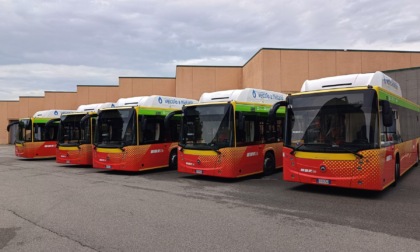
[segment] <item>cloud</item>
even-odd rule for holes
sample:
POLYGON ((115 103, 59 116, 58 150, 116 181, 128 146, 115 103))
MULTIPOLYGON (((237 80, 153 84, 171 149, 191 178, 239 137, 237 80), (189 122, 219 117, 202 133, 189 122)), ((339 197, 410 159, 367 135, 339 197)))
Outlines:
POLYGON ((12 65, 0 66, 0 94, 1 100, 5 100, 16 99, 20 96, 29 96, 34 95, 39 96, 43 96, 45 91, 76 91, 77 85, 118 85, 118 76, 142 76, 143 72, 127 69, 99 68, 95 67, 83 66, 55 65, 45 64, 20 64, 18 65, 12 65))
MULTIPOLYGON (((0 78, 0 88, 6 92, 12 86, 17 89, 14 98, 31 92, 38 93, 55 88, 61 89, 74 89, 76 84, 107 83, 116 84, 119 75, 141 76, 160 77, 175 77, 176 65, 242 65, 262 47, 284 48, 329 49, 420 50, 420 37, 418 31, 420 2, 409 0, 394 1, 388 0, 340 0, 327 2, 318 0, 303 1, 268 0, 264 1, 250 0, 227 1, 223 0, 204 1, 196 0, 145 0, 140 2, 133 0, 69 0, 65 1, 47 0, 37 1, 11 0, 0 0, 0 56, 0 76, 9 76, 0 78)), ((0 92, 0 100, 10 96, 0 92)))

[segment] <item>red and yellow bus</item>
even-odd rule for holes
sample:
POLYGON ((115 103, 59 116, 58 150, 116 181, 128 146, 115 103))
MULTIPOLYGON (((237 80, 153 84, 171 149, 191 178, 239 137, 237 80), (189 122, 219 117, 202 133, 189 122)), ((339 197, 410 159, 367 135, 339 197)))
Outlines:
POLYGON ((76 112, 62 115, 60 119, 57 148, 56 157, 56 162, 64 164, 85 165, 92 165, 92 153, 94 132, 96 127, 96 120, 97 114, 100 109, 116 107, 114 103, 109 102, 107 103, 103 103, 83 105, 79 106, 76 112))
POLYGON ((419 139, 420 135, 419 120, 419 105, 403 98, 400 85, 382 72, 375 73, 346 75, 306 81, 303 85, 300 93, 289 95, 286 100, 287 109, 286 113, 285 136, 283 152, 283 180, 311 184, 371 190, 383 190, 392 184, 396 184, 399 177, 419 162, 419 139))
POLYGON ((280 111, 277 120, 268 120, 268 113, 273 103, 284 99, 285 95, 281 93, 249 88, 239 90, 229 90, 203 94, 198 104, 185 105, 182 111, 182 131, 178 154, 178 171, 184 173, 230 178, 236 178, 259 173, 269 174, 282 166, 282 124, 283 120, 280 111))
POLYGON ((55 158, 57 139, 58 128, 59 124, 58 123, 54 123, 47 127, 47 122, 54 118, 58 118, 63 114, 73 112, 75 112, 70 110, 45 110, 36 112, 32 118, 23 118, 16 122, 9 124, 7 128, 9 129, 13 124, 18 124, 18 128, 15 146, 15 153, 17 157, 32 159, 35 158, 55 158))
POLYGON ((153 95, 151 96, 146 96, 127 98, 122 98, 118 100, 115 108, 103 109, 98 113, 93 152, 93 167, 102 169, 128 171, 139 171, 167 167, 176 167, 176 160, 181 118, 178 116, 174 116, 165 125, 165 117, 170 113, 180 109, 185 105, 197 102, 195 100, 163 96, 153 95))

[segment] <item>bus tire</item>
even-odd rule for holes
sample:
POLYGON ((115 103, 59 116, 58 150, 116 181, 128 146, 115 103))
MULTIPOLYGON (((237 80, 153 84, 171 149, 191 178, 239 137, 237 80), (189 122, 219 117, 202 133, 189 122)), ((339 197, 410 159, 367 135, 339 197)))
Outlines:
POLYGON ((178 165, 177 158, 177 149, 173 149, 170 153, 169 158, 169 169, 176 170, 177 170, 178 165))
POLYGON ((400 166, 399 157, 397 156, 395 164, 395 170, 394 181, 393 185, 396 186, 400 177, 400 166))
POLYGON ((274 155, 270 152, 265 153, 264 161, 263 172, 265 176, 270 175, 274 172, 275 168, 275 159, 274 155))

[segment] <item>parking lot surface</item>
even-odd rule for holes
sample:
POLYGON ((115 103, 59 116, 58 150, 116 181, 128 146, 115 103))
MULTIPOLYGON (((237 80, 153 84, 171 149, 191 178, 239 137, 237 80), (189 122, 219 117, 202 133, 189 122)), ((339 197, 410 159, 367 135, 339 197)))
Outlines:
POLYGON ((14 157, 14 146, 4 145, 0 147, 0 250, 5 251, 398 251, 420 251, 420 168, 415 167, 403 176, 396 187, 391 187, 382 192, 373 192, 304 185, 282 181, 282 171, 266 177, 256 176, 240 179, 221 179, 181 174, 174 170, 164 169, 135 173, 111 172, 84 166, 69 166, 58 164, 53 160, 25 160, 14 157))

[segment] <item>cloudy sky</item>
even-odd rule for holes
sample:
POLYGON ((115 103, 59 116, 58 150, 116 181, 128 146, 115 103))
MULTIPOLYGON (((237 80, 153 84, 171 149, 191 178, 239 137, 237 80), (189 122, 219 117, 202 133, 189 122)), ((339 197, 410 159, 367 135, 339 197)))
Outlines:
POLYGON ((420 0, 338 0, 332 1, 310 0, 238 0, 234 1, 222 0, 48 0, 0 0, 0 100, 16 100, 20 96, 34 95, 42 97, 44 91, 76 91, 76 85, 117 85, 119 76, 142 77, 175 77, 176 65, 230 65, 241 66, 261 48, 340 49, 358 49, 420 51, 420 0))

